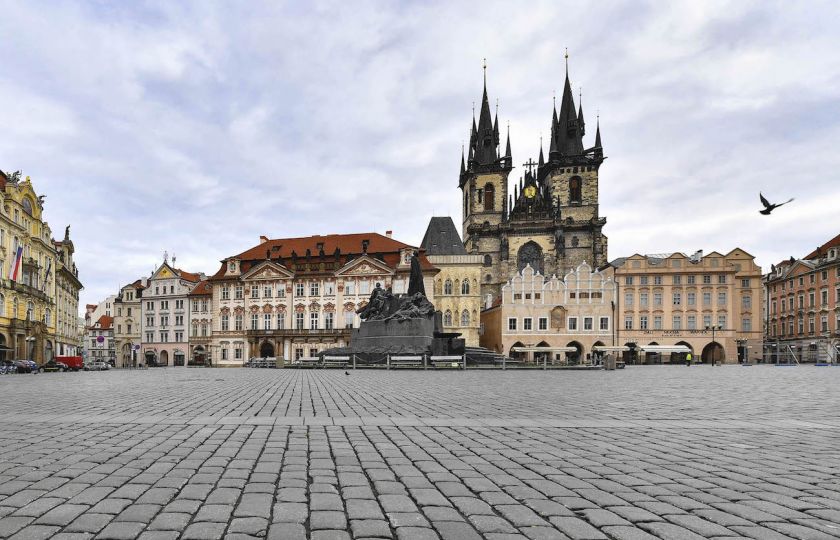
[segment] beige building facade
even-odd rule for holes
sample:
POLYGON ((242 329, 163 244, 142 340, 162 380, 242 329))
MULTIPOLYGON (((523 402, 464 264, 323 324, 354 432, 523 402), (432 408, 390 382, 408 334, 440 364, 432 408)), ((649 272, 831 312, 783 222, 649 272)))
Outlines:
POLYGON ((114 328, 116 367, 137 367, 140 362, 141 324, 141 304, 142 292, 145 288, 143 279, 139 279, 134 282, 123 287, 113 302, 114 320, 113 324, 114 328))
POLYGON ((528 265, 501 288, 501 294, 496 303, 482 312, 482 324, 481 345, 498 353, 529 362, 542 361, 532 353, 519 353, 516 349, 521 347, 570 348, 569 352, 553 352, 546 360, 550 362, 580 362, 598 353, 596 347, 615 345, 617 337, 614 326, 616 289, 612 268, 594 269, 586 263, 582 263, 562 278, 544 276, 528 265))
POLYGON ((618 288, 619 344, 630 348, 625 354, 625 362, 633 363, 684 362, 684 355, 677 354, 660 356, 654 353, 641 353, 640 348, 647 345, 673 346, 682 345, 690 349, 695 361, 733 363, 761 354, 762 321, 761 308, 763 295, 761 268, 754 263, 754 257, 742 249, 736 248, 726 254, 714 252, 704 256, 701 251, 689 256, 679 253, 660 255, 635 255, 613 261, 618 288))
POLYGON ((436 309, 441 312, 444 332, 460 333, 467 347, 477 347, 479 343, 481 300, 480 288, 483 257, 479 255, 470 255, 466 251, 451 217, 432 217, 421 245, 430 263, 441 271, 434 277, 434 287, 431 296, 436 309))

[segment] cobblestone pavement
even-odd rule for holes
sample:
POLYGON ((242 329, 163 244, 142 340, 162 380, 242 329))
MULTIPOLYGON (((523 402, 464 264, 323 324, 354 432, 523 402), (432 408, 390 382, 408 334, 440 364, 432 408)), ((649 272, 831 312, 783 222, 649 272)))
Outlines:
POLYGON ((331 371, 170 369, 0 376, 0 538, 210 539, 214 538, 333 539, 366 538, 433 539, 691 539, 700 538, 809 539, 840 538, 840 369, 817 367, 631 367, 617 372, 501 372, 331 371))

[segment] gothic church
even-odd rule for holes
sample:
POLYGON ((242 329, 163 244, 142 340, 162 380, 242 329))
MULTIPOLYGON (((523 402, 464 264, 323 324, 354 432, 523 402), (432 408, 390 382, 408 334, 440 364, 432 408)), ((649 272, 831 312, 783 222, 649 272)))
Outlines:
POLYGON ((498 297, 501 287, 528 264, 544 275, 562 277, 584 261, 596 268, 607 263, 607 239, 602 232, 607 219, 599 216, 598 193, 598 171, 604 159, 599 126, 596 130, 594 145, 586 149, 584 144, 585 126, 582 104, 576 109, 569 80, 567 68, 559 115, 555 105, 552 116, 550 144, 547 161, 540 147, 538 162, 528 161, 524 175, 509 194, 508 177, 513 167, 510 138, 508 132, 505 153, 501 156, 498 117, 491 118, 485 71, 484 90, 478 124, 473 117, 467 158, 462 153, 459 186, 462 192, 464 245, 469 253, 483 255, 481 294, 483 298, 498 297))

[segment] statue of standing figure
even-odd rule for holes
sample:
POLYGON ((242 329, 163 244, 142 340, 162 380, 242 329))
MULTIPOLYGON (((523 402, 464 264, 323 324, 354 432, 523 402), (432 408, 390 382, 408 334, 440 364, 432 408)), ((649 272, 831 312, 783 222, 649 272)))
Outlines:
POLYGON ((408 295, 412 296, 416 293, 421 293, 424 297, 426 296, 422 272, 419 259, 419 255, 417 251, 414 251, 411 258, 410 267, 410 273, 408 291, 408 295))

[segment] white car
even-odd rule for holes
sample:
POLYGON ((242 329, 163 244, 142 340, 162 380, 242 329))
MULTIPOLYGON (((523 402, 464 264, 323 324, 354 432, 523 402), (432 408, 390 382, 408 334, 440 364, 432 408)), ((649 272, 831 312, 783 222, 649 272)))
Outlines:
POLYGON ((111 366, 108 362, 97 361, 91 363, 87 365, 85 369, 91 371, 96 371, 109 370, 111 366))

